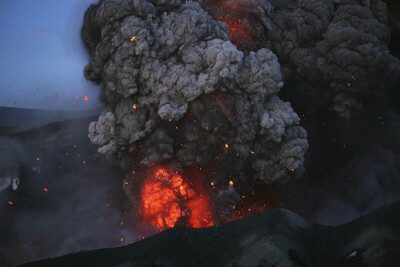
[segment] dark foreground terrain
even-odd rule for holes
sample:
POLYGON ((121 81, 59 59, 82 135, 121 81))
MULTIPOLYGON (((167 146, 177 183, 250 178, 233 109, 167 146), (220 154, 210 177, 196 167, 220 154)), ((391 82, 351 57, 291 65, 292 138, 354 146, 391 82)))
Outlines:
POLYGON ((400 202, 379 209, 350 223, 337 227, 330 227, 313 224, 293 213, 284 209, 271 210, 260 213, 223 225, 209 228, 195 229, 176 228, 168 230, 146 239, 124 247, 105 249, 83 252, 46 260, 30 263, 23 266, 400 266, 400 202))

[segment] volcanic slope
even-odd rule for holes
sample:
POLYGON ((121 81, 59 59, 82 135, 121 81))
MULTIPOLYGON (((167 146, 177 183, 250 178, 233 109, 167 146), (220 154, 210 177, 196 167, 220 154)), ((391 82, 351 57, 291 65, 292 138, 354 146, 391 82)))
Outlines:
POLYGON ((350 223, 337 227, 330 227, 313 224, 285 209, 270 210, 260 213, 223 225, 208 228, 196 229, 175 228, 146 239, 124 247, 83 252, 47 260, 30 263, 23 266, 396 266, 400 261, 400 203, 396 203, 377 210, 350 223))

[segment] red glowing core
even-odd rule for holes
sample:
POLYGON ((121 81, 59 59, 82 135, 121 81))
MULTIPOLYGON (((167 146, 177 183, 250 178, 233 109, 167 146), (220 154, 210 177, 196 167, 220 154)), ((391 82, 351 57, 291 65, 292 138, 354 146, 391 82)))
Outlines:
POLYGON ((140 212, 143 220, 148 223, 156 229, 160 231, 180 225, 193 228, 209 227, 215 224, 210 209, 208 197, 203 194, 200 187, 194 188, 190 187, 177 172, 170 171, 160 168, 150 177, 146 179, 140 193, 141 208, 140 212))
POLYGON ((231 0, 215 0, 217 1, 205 0, 205 8, 211 10, 211 16, 216 20, 225 22, 229 28, 229 38, 232 43, 240 50, 254 50, 258 45, 259 39, 254 35, 255 25, 250 21, 255 21, 257 16, 254 12, 253 3, 249 1, 231 0))

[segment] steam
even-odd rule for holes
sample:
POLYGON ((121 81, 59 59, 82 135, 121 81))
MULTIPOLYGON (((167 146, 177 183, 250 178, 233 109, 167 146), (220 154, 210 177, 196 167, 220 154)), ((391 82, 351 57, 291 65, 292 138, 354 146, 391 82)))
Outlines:
POLYGON ((28 159, 24 155, 23 151, 23 147, 18 140, 6 137, 0 137, 0 151, 3 151, 0 155, 0 193, 10 187, 14 190, 17 190, 19 185, 20 180, 19 179, 21 164, 27 163, 28 159))

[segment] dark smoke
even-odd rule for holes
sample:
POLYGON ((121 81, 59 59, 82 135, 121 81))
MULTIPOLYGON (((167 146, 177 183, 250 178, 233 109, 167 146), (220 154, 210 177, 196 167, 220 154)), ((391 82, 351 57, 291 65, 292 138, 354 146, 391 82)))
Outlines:
POLYGON ((355 111, 361 109, 366 102, 379 97, 394 83, 400 72, 400 61, 389 53, 388 47, 390 36, 386 6, 381 0, 369 1, 346 0, 326 1, 319 0, 289 1, 244 0, 220 0, 216 6, 214 1, 204 1, 203 5, 215 19, 221 20, 221 13, 232 17, 231 13, 238 14, 244 21, 255 40, 269 40, 261 42, 257 49, 261 47, 267 47, 276 53, 283 68, 285 82, 305 83, 301 92, 291 91, 287 93, 294 95, 303 94, 302 101, 312 105, 327 108, 332 108, 341 116, 348 118, 355 111), (241 14, 235 11, 238 4, 246 6, 246 13, 241 14), (252 16, 246 14, 251 12, 252 16))
POLYGON ((212 169, 217 184, 225 184, 228 170, 235 166, 229 175, 235 182, 245 179, 261 180, 267 183, 284 183, 303 172, 304 155, 308 146, 304 129, 299 126, 299 119, 288 103, 281 100, 276 95, 283 85, 279 64, 275 55, 269 50, 264 48, 244 55, 228 39, 229 32, 226 24, 213 20, 197 3, 180 1, 165 3, 161 1, 102 1, 97 5, 93 5, 86 14, 82 36, 91 54, 91 62, 85 69, 85 74, 88 79, 101 82, 103 96, 108 105, 98 121, 90 124, 89 137, 114 164, 130 171, 138 168, 138 164, 149 167, 160 164, 167 164, 184 170, 192 167, 212 169))
MULTIPOLYGON (((399 60, 390 54, 388 47, 390 32, 387 22, 386 5, 381 1, 310 1, 223 0, 219 1, 199 1, 201 7, 195 3, 151 1, 102 1, 88 10, 82 34, 92 60, 85 70, 87 78, 101 83, 103 98, 108 105, 98 122, 90 124, 90 139, 112 163, 128 171, 166 163, 180 170, 196 167, 208 169, 203 176, 215 179, 222 185, 228 176, 237 182, 254 179, 272 183, 284 184, 293 176, 302 176, 304 153, 308 147, 304 129, 298 126, 299 119, 289 105, 276 96, 285 81, 281 95, 292 103, 301 115, 313 143, 308 162, 309 170, 302 177, 305 185, 315 178, 325 181, 338 165, 346 166, 357 158, 369 158, 368 153, 379 141, 364 146, 351 132, 350 144, 368 149, 353 150, 334 164, 329 163, 336 156, 324 156, 324 145, 332 136, 350 133, 351 113, 365 105, 364 111, 357 111, 359 118, 383 108, 386 98, 396 89, 400 71, 399 60), (319 134, 319 124, 333 127, 330 133, 319 134), (308 123, 304 119, 309 115, 315 120, 308 123), (347 121, 331 112, 332 109, 347 121), (278 61, 282 64, 283 76, 278 61)), ((218 204, 227 191, 224 186, 215 198, 218 204)), ((226 197, 228 205, 234 203, 226 197)))

